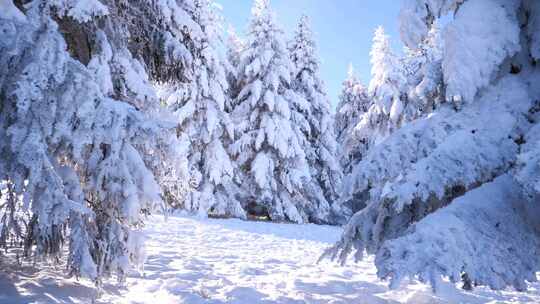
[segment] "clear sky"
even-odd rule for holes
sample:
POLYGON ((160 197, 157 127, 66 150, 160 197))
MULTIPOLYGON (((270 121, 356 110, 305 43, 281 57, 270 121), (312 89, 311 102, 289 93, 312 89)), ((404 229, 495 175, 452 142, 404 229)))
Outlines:
MULTIPOLYGON (((271 5, 276 14, 277 20, 286 33, 288 38, 292 37, 298 20, 303 13, 309 16, 316 36, 322 63, 321 70, 322 77, 326 83, 333 107, 337 104, 341 84, 346 77, 347 70, 349 63, 353 64, 357 74, 366 85, 370 79, 370 71, 369 54, 373 32, 377 26, 382 25, 390 36, 395 51, 399 53, 401 49, 401 43, 399 39, 398 23, 397 18, 401 2, 400 0, 271 0, 271 5)), ((251 12, 252 0, 216 0, 223 8, 223 12, 226 22, 234 26, 239 35, 243 35, 246 31, 251 12)))

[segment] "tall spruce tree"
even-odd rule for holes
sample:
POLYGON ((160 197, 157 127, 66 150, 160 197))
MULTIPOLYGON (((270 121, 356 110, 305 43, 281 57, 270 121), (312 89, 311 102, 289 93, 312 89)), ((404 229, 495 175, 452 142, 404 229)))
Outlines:
POLYGON ((391 133, 401 125, 403 110, 406 104, 406 80, 404 74, 403 67, 399 59, 391 50, 389 38, 382 27, 378 27, 374 35, 372 49, 370 53, 372 68, 372 78, 369 85, 369 93, 373 100, 373 104, 361 120, 360 131, 365 134, 369 133, 371 145, 381 140, 391 133))
POLYGON ((350 173, 352 166, 361 159, 368 149, 366 139, 357 136, 355 129, 359 122, 363 114, 367 112, 371 105, 371 98, 369 97, 367 89, 356 76, 352 64, 348 68, 348 78, 343 82, 335 117, 335 127, 337 135, 337 141, 339 146, 338 150, 339 160, 345 174, 350 173))
POLYGON ((301 128, 309 129, 307 122, 300 126, 293 123, 293 119, 302 119, 301 115, 294 117, 294 105, 297 97, 291 87, 291 72, 293 68, 283 37, 283 32, 276 24, 268 0, 256 0, 252 11, 247 44, 241 58, 239 78, 242 88, 237 99, 234 114, 237 127, 238 138, 231 148, 242 171, 241 182, 244 188, 248 190, 245 207, 250 214, 265 215, 276 221, 284 220, 301 223, 308 221, 311 207, 303 192, 303 185, 310 180, 310 173, 305 154, 300 144, 303 135, 299 132, 301 128))
POLYGON ((241 85, 239 82, 239 68, 241 61, 241 55, 245 47, 245 43, 237 34, 234 28, 230 27, 228 31, 228 37, 226 47, 226 65, 228 85, 229 89, 228 94, 231 100, 231 106, 228 112, 231 112, 234 107, 234 103, 241 89, 241 85))
POLYGON ((319 214, 312 219, 316 221, 325 220, 328 208, 337 199, 341 180, 341 168, 336 156, 337 145, 333 123, 333 118, 330 112, 330 103, 323 82, 320 77, 320 64, 317 52, 317 47, 307 16, 303 16, 300 20, 294 37, 289 46, 293 68, 293 76, 292 85, 297 95, 307 101, 308 105, 306 110, 298 110, 309 124, 309 132, 303 132, 305 144, 303 145, 307 160, 311 171, 312 179, 306 190, 313 203, 317 202, 316 209, 319 214))
POLYGON ((212 214, 223 216, 245 217, 245 213, 236 197, 237 189, 233 182, 234 172, 234 165, 229 156, 224 143, 234 138, 234 128, 226 109, 228 102, 228 83, 224 65, 217 51, 219 39, 219 21, 210 0, 197 0, 193 1, 179 1, 179 8, 185 13, 185 19, 175 20, 181 14, 172 15, 171 24, 172 34, 180 45, 179 49, 185 52, 181 78, 163 83, 161 87, 160 96, 177 117, 177 131, 181 144, 188 147, 187 154, 191 188, 181 207, 202 215, 212 214))
POLYGON ((443 74, 442 75, 443 44, 440 27, 438 22, 434 22, 427 35, 417 48, 413 48, 405 47, 405 55, 402 59, 403 70, 406 81, 408 102, 405 106, 403 113, 403 121, 410 121, 426 115, 432 112, 444 102, 444 88, 442 80, 443 74))

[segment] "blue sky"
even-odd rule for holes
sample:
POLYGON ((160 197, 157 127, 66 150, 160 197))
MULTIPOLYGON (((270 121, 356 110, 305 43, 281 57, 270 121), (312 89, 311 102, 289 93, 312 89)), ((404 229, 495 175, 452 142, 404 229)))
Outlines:
MULTIPOLYGON (((349 63, 353 64, 357 74, 366 85, 370 78, 370 70, 369 55, 373 32, 377 26, 382 25, 390 36, 395 51, 399 52, 401 48, 399 37, 397 17, 401 2, 397 0, 271 0, 271 5, 276 13, 277 20, 285 31, 288 37, 292 36, 298 20, 302 14, 308 15, 311 19, 313 30, 316 34, 322 64, 321 69, 321 75, 326 83, 333 107, 337 103, 341 85, 346 76, 349 63)), ((252 0, 216 0, 223 8, 223 14, 229 24, 233 25, 241 36, 245 33, 251 13, 252 0)))

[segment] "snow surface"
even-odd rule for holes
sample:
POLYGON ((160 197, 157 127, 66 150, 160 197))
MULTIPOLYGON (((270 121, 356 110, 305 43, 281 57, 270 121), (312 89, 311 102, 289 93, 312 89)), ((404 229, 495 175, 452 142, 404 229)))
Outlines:
POLYGON ((12 0, 0 0, 0 19, 5 19, 17 21, 21 22, 25 22, 26 18, 24 14, 13 4, 12 0))
MULTIPOLYGON (((377 280, 372 259, 355 264, 351 263, 343 267, 328 261, 316 263, 323 249, 336 242, 341 233, 341 228, 327 226, 276 224, 235 220, 223 220, 171 217, 166 222, 162 216, 152 216, 146 229, 147 237, 147 259, 143 276, 134 273, 129 276, 123 288, 111 283, 104 285, 104 294, 95 302, 100 303, 319 303, 416 303, 540 303, 540 283, 530 285, 528 292, 520 293, 509 290, 497 292, 478 287, 473 293, 459 290, 449 283, 444 283, 439 294, 433 295, 429 286, 415 282, 396 290, 389 290, 385 282, 377 280)), ((0 259, 0 303, 90 303, 96 293, 89 282, 63 278, 59 273, 63 270, 48 266, 39 272, 26 264, 22 267, 2 265, 0 259)))

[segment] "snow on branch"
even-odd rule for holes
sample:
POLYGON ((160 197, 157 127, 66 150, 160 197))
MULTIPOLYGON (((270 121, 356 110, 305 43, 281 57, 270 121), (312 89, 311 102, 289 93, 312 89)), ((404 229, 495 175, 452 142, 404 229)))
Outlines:
POLYGON ((454 282, 460 281, 465 273, 474 284, 487 285, 494 289, 501 289, 511 285, 518 290, 525 290, 527 281, 532 282, 536 281, 536 271, 540 265, 537 249, 540 245, 539 235, 530 224, 529 212, 534 202, 524 199, 520 186, 508 175, 504 175, 469 192, 438 212, 428 216, 412 226, 399 238, 385 242, 375 258, 379 277, 392 280, 391 286, 397 287, 400 281, 406 277, 415 277, 430 284, 436 289, 442 276, 450 278, 454 282))

